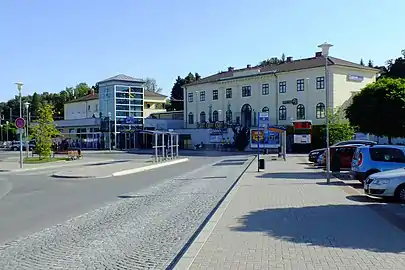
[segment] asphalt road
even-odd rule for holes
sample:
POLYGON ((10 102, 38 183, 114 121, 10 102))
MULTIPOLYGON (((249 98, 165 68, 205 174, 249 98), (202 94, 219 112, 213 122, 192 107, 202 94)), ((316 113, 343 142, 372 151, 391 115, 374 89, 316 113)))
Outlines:
POLYGON ((225 156, 223 157, 192 157, 189 162, 132 175, 112 178, 85 180, 56 180, 49 177, 50 171, 45 171, 16 175, 1 176, 0 185, 10 190, 0 196, 0 269, 164 269, 176 255, 233 183, 248 165, 250 156, 225 156))

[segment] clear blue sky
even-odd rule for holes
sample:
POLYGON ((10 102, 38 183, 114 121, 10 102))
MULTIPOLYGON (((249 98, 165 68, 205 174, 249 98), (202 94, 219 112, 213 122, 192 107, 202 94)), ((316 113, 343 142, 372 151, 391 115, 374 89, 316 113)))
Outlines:
POLYGON ((43 91, 56 92, 80 82, 86 82, 91 85, 98 81, 120 73, 136 77, 154 77, 165 93, 169 93, 177 75, 184 76, 190 71, 200 73, 203 77, 231 66, 242 67, 248 64, 255 64, 264 59, 284 53, 295 58, 311 57, 317 49, 317 44, 327 41, 334 44, 330 55, 357 62, 363 57, 365 62, 371 58, 377 64, 383 64, 387 59, 399 56, 401 49, 405 49, 405 37, 404 33, 405 17, 400 15, 405 9, 405 1, 349 0, 332 1, 270 0, 245 1, 241 0, 170 1, 164 0, 76 0, 62 1, 40 0, 2 1, 0 11, 0 100, 9 100, 17 91, 14 82, 24 81, 24 94, 43 91))

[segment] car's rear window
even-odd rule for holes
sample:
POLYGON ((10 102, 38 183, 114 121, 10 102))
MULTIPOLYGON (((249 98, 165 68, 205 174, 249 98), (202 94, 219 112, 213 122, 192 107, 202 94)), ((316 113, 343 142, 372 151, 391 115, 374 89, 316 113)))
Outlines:
POLYGON ((405 157, 404 153, 401 149, 385 147, 384 148, 372 147, 373 148, 369 148, 370 154, 371 159, 374 161, 386 162, 390 162, 405 163, 405 157))

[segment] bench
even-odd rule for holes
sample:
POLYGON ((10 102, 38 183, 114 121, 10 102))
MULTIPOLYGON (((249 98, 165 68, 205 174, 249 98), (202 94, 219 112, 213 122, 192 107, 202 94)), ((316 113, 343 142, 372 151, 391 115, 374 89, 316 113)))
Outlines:
POLYGON ((81 153, 81 151, 77 150, 71 150, 67 151, 68 158, 72 160, 76 160, 81 158, 83 157, 81 153))

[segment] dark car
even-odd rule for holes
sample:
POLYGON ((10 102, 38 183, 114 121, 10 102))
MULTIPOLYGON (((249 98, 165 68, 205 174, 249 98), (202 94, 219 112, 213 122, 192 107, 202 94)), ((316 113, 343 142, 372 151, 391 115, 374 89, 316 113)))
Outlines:
MULTIPOLYGON (((337 146, 350 145, 354 144, 369 145, 376 145, 377 143, 373 141, 367 140, 347 140, 349 141, 344 141, 336 143, 330 147, 337 146)), ((318 157, 325 152, 326 148, 321 148, 323 149, 317 149, 313 150, 309 153, 308 158, 309 162, 317 162, 318 157)))

